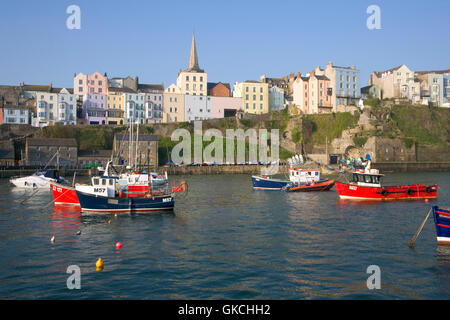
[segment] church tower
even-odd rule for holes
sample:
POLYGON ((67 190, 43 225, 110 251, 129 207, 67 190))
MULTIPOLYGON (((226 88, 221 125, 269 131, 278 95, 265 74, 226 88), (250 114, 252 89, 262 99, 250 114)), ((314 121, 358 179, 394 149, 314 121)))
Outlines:
POLYGON ((190 55, 188 68, 186 70, 179 72, 177 80, 177 86, 183 94, 207 96, 207 73, 199 67, 197 50, 196 48, 195 33, 192 37, 190 55))

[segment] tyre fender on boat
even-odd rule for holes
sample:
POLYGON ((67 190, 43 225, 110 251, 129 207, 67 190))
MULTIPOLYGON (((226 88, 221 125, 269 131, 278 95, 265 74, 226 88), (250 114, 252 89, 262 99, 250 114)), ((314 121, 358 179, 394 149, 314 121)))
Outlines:
POLYGON ((430 193, 431 191, 431 190, 430 186, 426 186, 425 188, 425 192, 430 193))
POLYGON ((406 192, 409 196, 410 195, 414 192, 413 191, 409 186, 406 192))
POLYGON ((388 193, 386 189, 384 188, 382 188, 380 192, 380 193, 382 196, 386 196, 388 193))

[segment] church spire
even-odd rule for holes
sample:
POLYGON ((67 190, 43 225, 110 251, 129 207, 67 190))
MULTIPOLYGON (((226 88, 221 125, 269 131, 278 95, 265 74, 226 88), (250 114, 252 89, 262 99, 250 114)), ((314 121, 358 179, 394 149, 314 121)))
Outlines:
POLYGON ((198 58, 196 48, 195 38, 195 34, 193 33, 191 48, 190 55, 189 65, 187 70, 185 71, 192 71, 203 72, 203 70, 201 70, 198 64, 198 58))

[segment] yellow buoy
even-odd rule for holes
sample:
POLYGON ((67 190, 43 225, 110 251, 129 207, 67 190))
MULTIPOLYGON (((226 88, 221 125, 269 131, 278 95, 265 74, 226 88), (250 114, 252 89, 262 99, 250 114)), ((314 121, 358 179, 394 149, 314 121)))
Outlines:
POLYGON ((102 259, 100 258, 99 258, 96 263, 96 270, 99 271, 103 270, 104 264, 102 259))

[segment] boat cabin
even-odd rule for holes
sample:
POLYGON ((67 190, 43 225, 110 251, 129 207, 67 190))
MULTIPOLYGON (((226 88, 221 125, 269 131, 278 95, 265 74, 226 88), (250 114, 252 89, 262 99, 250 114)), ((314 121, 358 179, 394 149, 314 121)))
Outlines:
POLYGON ((384 175, 379 173, 379 171, 375 169, 367 170, 363 170, 357 169, 352 175, 352 183, 355 184, 362 186, 379 187, 381 187, 381 179, 384 175))
POLYGON ((77 184, 75 188, 79 191, 99 196, 111 197, 115 197, 116 188, 119 187, 118 183, 118 177, 110 176, 93 176, 91 179, 91 185, 77 184))
POLYGON ((308 184, 318 182, 320 179, 320 170, 303 169, 297 168, 298 169, 289 168, 289 177, 290 181, 296 184, 308 184))

